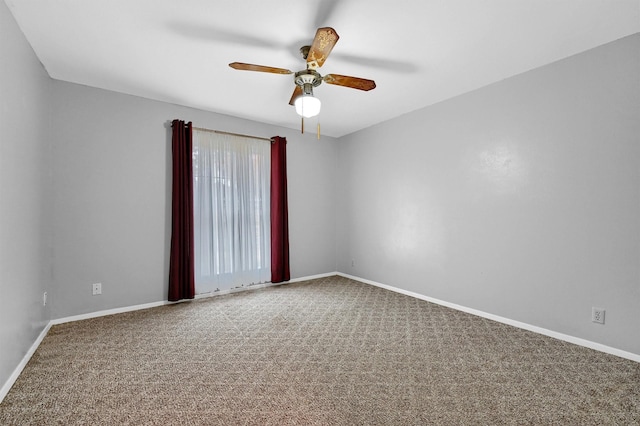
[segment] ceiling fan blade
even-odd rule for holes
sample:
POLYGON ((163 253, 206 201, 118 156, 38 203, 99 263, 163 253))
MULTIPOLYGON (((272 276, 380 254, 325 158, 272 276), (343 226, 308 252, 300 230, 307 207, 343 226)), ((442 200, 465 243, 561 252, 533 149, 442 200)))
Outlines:
POLYGON ((302 89, 301 87, 296 85, 296 86, 290 99, 289 104, 290 105, 294 105, 294 102, 296 98, 302 95, 302 89))
POLYGON ((254 71, 271 73, 280 74, 292 74, 292 71, 286 69, 280 68, 271 67, 259 65, 251 64, 236 62, 234 62, 229 64, 230 67, 239 70, 254 71))
POLYGON ((323 82, 330 84, 348 87, 360 90, 367 91, 374 89, 376 86, 375 81, 366 79, 334 74, 328 74, 323 77, 323 82))
POLYGON ((307 57, 307 68, 314 69, 321 67, 324 63, 340 37, 333 28, 327 27, 318 29, 315 36, 307 57))

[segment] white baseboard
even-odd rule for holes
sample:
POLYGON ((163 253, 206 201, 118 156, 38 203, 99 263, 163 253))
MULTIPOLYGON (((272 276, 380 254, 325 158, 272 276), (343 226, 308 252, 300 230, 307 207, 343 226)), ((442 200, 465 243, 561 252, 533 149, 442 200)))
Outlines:
POLYGON ((0 403, 1 403, 33 355, 48 332, 51 327, 51 322, 49 322, 44 328, 29 349, 19 364, 5 383, 0 390, 0 403))
POLYGON ((99 311, 83 314, 66 317, 55 319, 50 321, 50 325, 57 325, 65 323, 77 321, 111 315, 128 312, 152 308, 169 304, 176 303, 178 302, 159 301, 150 303, 136 305, 99 311))
POLYGON ((602 352, 614 355, 640 363, 640 355, 604 345, 584 339, 546 329, 536 326, 474 309, 441 300, 430 297, 417 293, 405 290, 359 277, 337 272, 337 275, 406 295, 464 312, 530 331, 547 336, 602 352))
POLYGON ((291 279, 291 280, 286 283, 292 283, 306 281, 316 279, 329 277, 334 276, 339 274, 335 271, 333 272, 320 274, 291 279))
POLYGON ((229 289, 221 290, 213 292, 200 294, 195 295, 195 299, 199 299, 213 297, 228 294, 263 288, 272 287, 310 280, 327 277, 334 276, 338 274, 337 272, 329 272, 331 273, 320 274, 292 279, 288 281, 273 283, 269 282, 257 284, 253 284, 246 286, 229 289))

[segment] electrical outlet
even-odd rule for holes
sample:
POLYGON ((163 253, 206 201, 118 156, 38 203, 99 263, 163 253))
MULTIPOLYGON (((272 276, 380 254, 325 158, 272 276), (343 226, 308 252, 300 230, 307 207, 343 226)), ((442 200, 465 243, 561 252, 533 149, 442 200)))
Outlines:
POLYGON ((98 295, 102 294, 102 292, 101 283, 94 283, 92 286, 92 294, 94 295, 98 295))
POLYGON ((47 292, 44 292, 43 295, 43 306, 46 306, 47 302, 47 292))
POLYGON ((601 308, 593 307, 592 308, 592 322, 603 324, 605 323, 605 310, 601 308))

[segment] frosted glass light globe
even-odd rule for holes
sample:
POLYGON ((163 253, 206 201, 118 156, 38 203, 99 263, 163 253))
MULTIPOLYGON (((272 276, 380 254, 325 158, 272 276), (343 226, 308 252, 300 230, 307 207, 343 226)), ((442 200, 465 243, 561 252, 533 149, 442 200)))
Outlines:
POLYGON ((308 118, 318 115, 320 111, 321 107, 321 102, 319 99, 312 96, 303 96, 305 95, 297 97, 294 103, 297 114, 303 117, 308 118))

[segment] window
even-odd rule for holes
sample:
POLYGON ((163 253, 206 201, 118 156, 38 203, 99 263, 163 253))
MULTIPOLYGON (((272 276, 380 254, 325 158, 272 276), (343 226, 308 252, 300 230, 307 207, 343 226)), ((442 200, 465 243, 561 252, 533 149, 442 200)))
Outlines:
POLYGON ((196 294, 200 294, 268 281, 271 277, 270 262, 270 144, 262 140, 193 129, 193 136, 195 275, 196 294))

